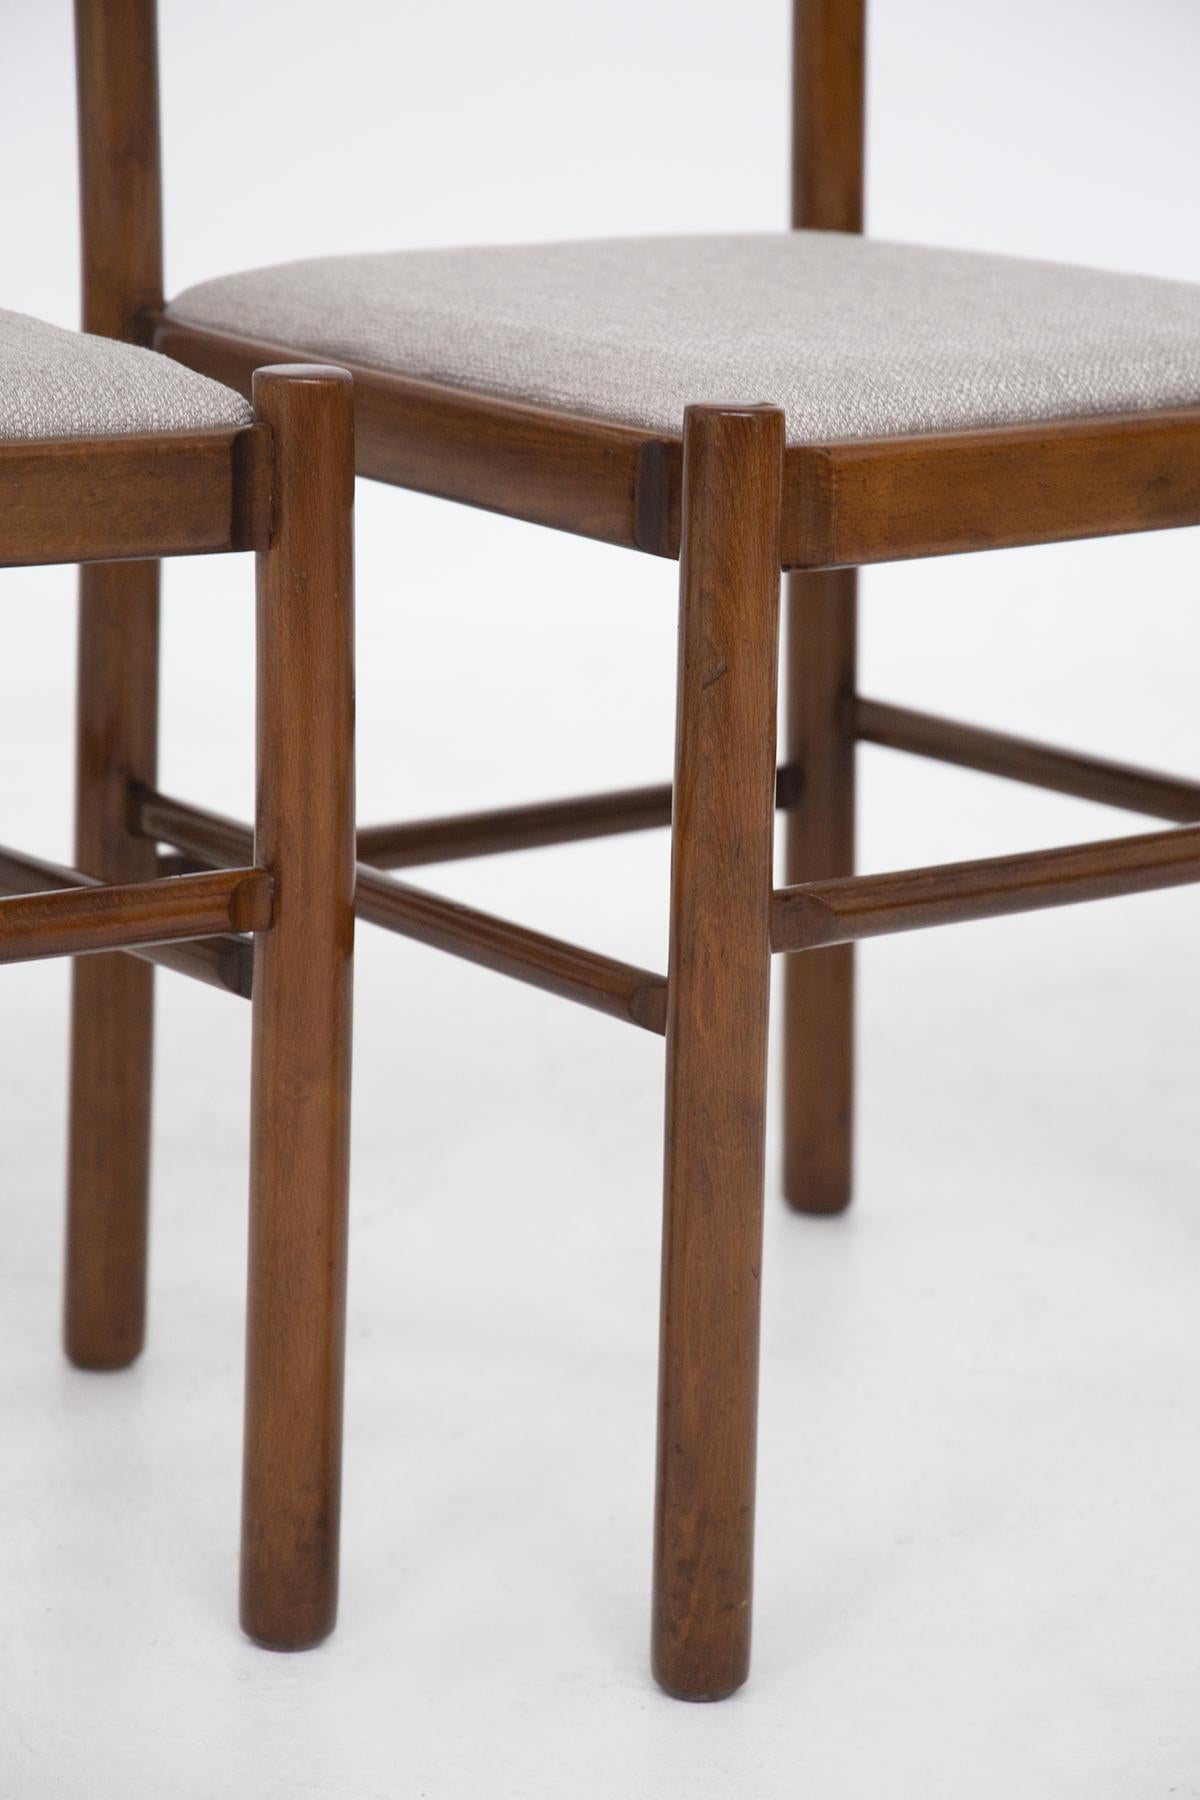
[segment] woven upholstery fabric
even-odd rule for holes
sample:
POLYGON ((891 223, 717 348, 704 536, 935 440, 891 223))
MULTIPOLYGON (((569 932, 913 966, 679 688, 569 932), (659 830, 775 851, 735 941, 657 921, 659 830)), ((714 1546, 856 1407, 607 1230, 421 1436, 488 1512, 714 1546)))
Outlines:
POLYGON ((673 434, 687 404, 770 402, 786 409, 790 442, 828 441, 1035 421, 1200 402, 1200 286, 967 252, 903 246, 829 232, 654 238, 353 255, 298 262, 212 280, 185 291, 169 310, 181 319, 300 351, 673 434))
POLYGON ((0 440, 38 440, 164 432, 243 425, 252 419, 252 409, 240 395, 156 353, 109 339, 64 330, 23 314, 0 310, 0 440))

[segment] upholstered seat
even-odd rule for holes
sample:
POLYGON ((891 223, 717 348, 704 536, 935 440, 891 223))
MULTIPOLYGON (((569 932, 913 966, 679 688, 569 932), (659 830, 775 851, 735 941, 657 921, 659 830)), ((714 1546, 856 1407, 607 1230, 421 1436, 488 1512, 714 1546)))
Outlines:
POLYGON ((252 409, 240 395, 156 353, 108 339, 65 330, 21 313, 0 310, 0 440, 36 440, 166 432, 249 423, 252 409))
POLYGON ((687 403, 767 401, 785 407, 791 443, 940 431, 1190 404, 1200 401, 1200 286, 975 253, 902 246, 831 232, 630 239, 516 247, 429 250, 321 258, 209 280, 183 293, 168 310, 179 320, 313 354, 665 432, 677 432, 687 403))

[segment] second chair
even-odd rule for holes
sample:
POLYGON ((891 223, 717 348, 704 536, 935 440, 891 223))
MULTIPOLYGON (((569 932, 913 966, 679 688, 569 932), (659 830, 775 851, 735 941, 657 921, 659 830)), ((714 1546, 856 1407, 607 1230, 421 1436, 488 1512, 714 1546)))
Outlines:
POLYGON ((83 563, 79 667, 78 867, 67 869, 13 848, 0 856, 0 962, 58 955, 74 956, 65 1336, 69 1358, 86 1370, 120 1369, 139 1354, 144 1336, 152 980, 156 964, 253 1000, 249 1282, 243 1526, 243 1617, 250 1632, 274 1642, 284 1617, 291 1642, 315 1642, 332 1628, 336 1605, 348 1152, 354 875, 352 503, 353 431, 350 378, 338 369, 299 366, 259 370, 250 406, 237 394, 144 350, 0 311, 0 565, 83 563), (232 871, 177 873, 180 859, 129 833, 129 817, 154 774, 156 558, 250 550, 257 554, 257 820, 232 871))

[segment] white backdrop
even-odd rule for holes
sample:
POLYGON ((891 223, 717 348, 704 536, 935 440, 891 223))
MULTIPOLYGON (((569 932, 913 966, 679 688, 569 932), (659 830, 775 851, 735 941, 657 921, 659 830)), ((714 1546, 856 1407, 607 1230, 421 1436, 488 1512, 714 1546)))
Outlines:
MULTIPOLYGON (((660 1700, 645 1672, 662 1049, 653 1042, 366 929, 360 936, 345 1588, 340 1636, 318 1655, 281 1661, 243 1646, 233 1627, 247 1019, 230 1001, 162 980, 151 1350, 131 1375, 97 1382, 64 1370, 56 1346, 66 976, 58 966, 6 972, 1 1346, 7 1456, 0 1563, 8 1627, 0 1653, 0 1789, 26 1796, 457 1795, 834 1796, 1200 1794, 1196 1399, 1195 900, 1180 893, 873 945, 863 958, 861 1197, 850 1219, 821 1226, 769 1211, 757 1661, 750 1689, 727 1707, 696 1711, 660 1700)), ((656 231, 770 229, 786 220, 787 5, 694 6, 671 0, 435 6, 161 0, 168 285, 311 252, 656 231)), ((384 489, 359 489, 360 808, 364 822, 664 778, 670 767, 675 601, 666 566, 384 489)), ((966 10, 951 0, 873 0, 869 224, 877 235, 1070 259, 1200 280, 1193 173, 1200 160, 1200 11, 1183 0, 1025 0, 966 10)), ((1168 768, 1200 769, 1193 695, 1200 654, 1195 533, 874 570, 865 581, 864 691, 1168 768)), ((75 323, 77 279, 71 32, 67 0, 2 0, 0 304, 75 323)), ((231 812, 251 811, 250 565, 225 558, 169 570, 165 619, 164 786, 231 812)), ((0 578, 8 648, 0 664, 6 839, 69 856, 73 577, 59 569, 0 578)), ((1119 814, 864 751, 862 866, 895 867, 1137 829, 1119 814)), ((665 957, 665 834, 431 871, 431 885, 653 966, 665 957)))

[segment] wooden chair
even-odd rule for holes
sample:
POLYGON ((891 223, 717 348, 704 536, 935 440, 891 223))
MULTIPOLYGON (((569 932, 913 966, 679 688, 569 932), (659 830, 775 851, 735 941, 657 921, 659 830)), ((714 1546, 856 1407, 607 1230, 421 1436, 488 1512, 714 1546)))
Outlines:
MULTIPOLYGON (((681 562, 675 785, 359 831, 358 916, 667 1037, 667 1131, 653 1653, 656 1677, 673 1695, 726 1696, 746 1678, 749 1652, 768 992, 772 953, 789 953, 784 1006, 787 1199, 801 1213, 834 1214, 849 1202, 851 1179, 853 941, 871 935, 1164 886, 1200 877, 1200 830, 1170 830, 1111 843, 888 875, 853 875, 855 743, 869 740, 1182 822, 1200 818, 1200 787, 867 700, 856 692, 855 568, 879 562, 1200 522, 1200 290, 1004 260, 871 244, 862 238, 864 0, 796 0, 793 235, 332 258, 209 281, 164 306, 158 252, 159 194, 153 0, 77 0, 89 236, 120 300, 106 323, 238 388, 261 362, 299 351, 333 357, 354 370, 359 474, 681 562), (391 880, 383 870, 669 824, 673 832, 669 968, 664 978, 391 880), (787 571, 787 739, 778 763, 775 720, 781 571, 787 571), (785 886, 773 882, 775 807, 788 811, 785 886)), ((154 839, 218 865, 245 859, 249 834, 156 792, 144 781, 129 821, 132 844, 154 839)))
MULTIPOLYGON (((289 1642, 316 1641, 332 1627, 336 1602, 347 1184, 354 863, 352 552, 353 430, 350 377, 333 367, 266 367, 253 377, 254 403, 143 349, 0 312, 0 565, 82 562, 77 869, 8 849, 0 857, 0 962, 75 956, 65 1324, 66 1352, 81 1369, 120 1369, 140 1353, 144 1330, 152 973, 157 964, 253 1000, 249 1306, 243 1533, 243 1614, 251 1633, 286 1612, 289 1642), (155 779, 156 558, 244 550, 257 553, 257 825, 230 869, 202 870, 129 830, 132 810, 155 779)), ((91 315, 111 325, 93 279, 91 315)))

